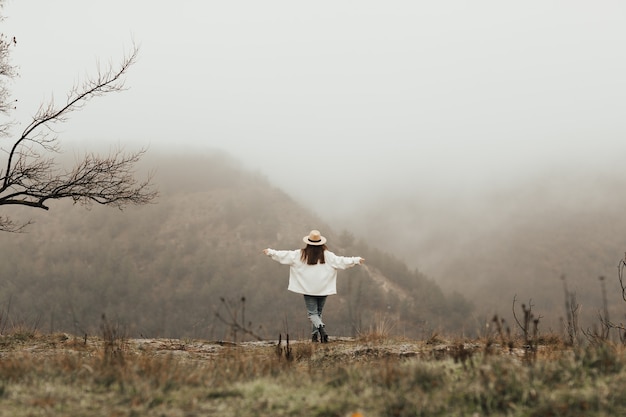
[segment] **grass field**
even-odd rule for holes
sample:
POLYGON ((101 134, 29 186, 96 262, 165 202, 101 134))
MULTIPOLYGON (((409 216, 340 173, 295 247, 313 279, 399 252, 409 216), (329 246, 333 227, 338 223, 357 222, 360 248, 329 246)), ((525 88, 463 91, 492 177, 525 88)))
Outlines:
POLYGON ((423 341, 368 336, 360 338, 334 338, 327 344, 313 344, 307 341, 249 342, 237 344, 193 340, 131 339, 103 337, 82 338, 64 334, 44 335, 27 332, 0 335, 0 416, 181 416, 353 416, 357 417, 396 416, 626 416, 626 353, 622 346, 605 342, 578 348, 565 347, 556 337, 532 348, 517 342, 506 347, 488 340, 451 341, 434 338, 423 341))

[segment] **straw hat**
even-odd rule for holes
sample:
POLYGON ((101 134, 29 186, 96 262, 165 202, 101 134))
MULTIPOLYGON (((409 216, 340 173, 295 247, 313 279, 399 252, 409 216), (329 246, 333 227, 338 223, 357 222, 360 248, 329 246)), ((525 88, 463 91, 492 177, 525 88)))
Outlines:
POLYGON ((307 244, 317 246, 324 245, 327 241, 325 237, 322 236, 318 230, 311 230, 311 231, 308 236, 303 237, 303 241, 307 244))

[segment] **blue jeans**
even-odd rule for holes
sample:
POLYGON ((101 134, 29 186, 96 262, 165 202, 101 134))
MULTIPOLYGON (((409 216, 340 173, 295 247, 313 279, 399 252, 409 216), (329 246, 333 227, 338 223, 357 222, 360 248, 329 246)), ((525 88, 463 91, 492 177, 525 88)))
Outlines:
POLYGON ((304 299, 307 310, 308 317, 312 324, 312 334, 319 333, 318 328, 324 325, 322 321, 322 312, 327 296, 318 296, 304 295, 304 299))

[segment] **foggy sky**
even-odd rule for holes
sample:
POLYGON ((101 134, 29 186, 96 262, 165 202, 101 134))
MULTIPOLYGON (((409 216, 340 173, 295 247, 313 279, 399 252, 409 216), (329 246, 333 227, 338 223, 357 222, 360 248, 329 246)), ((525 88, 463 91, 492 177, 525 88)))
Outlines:
MULTIPOLYGON (((626 4, 620 1, 396 1, 325 1, 317 2, 271 1, 162 1, 6 0, 2 32, 18 39, 11 55, 22 76, 11 85, 19 106, 14 119, 26 124, 41 102, 53 97, 64 101, 66 91, 86 74, 94 74, 98 64, 117 63, 134 42, 141 47, 139 60, 127 76, 128 91, 93 100, 58 131, 63 140, 82 150, 109 143, 182 153, 215 148, 224 149, 328 219, 349 224, 354 215, 381 206, 390 196, 417 206, 415 213, 435 220, 442 207, 461 213, 465 208, 481 204, 486 195, 528 181, 555 182, 623 172, 626 125, 626 4)), ((418 234, 422 231, 403 230, 404 235, 418 234)))

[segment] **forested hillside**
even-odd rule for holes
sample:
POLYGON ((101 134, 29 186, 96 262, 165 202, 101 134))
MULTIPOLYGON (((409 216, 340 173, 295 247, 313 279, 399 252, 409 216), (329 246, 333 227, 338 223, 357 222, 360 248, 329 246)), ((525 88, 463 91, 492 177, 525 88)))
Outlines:
POLYGON ((367 230, 379 237, 378 244, 404 258, 411 265, 417 265, 446 291, 454 289, 462 293, 475 304, 475 316, 488 322, 495 313, 513 322, 513 300, 517 296, 517 314, 521 315, 520 305, 532 303, 534 314, 541 316, 541 330, 546 331, 562 331, 568 314, 566 302, 574 301, 580 325, 585 331, 600 324, 599 315, 604 310, 603 285, 610 319, 617 324, 624 323, 626 304, 622 298, 617 267, 626 250, 626 224, 623 211, 626 201, 626 181, 621 174, 614 172, 601 173, 547 172, 527 180, 509 184, 495 191, 481 195, 459 196, 447 201, 429 201, 420 193, 389 200, 384 209, 372 207, 349 225, 356 232, 367 230))
POLYGON ((319 228, 329 239, 329 248, 340 254, 366 257, 367 265, 339 272, 339 295, 330 299, 324 312, 331 335, 347 335, 373 330, 417 336, 443 330, 456 331, 462 327, 472 306, 458 294, 446 294, 426 276, 345 231, 331 230, 325 223, 258 174, 245 171, 229 157, 217 154, 208 156, 152 156, 146 164, 155 168, 155 183, 161 193, 155 204, 121 211, 98 207, 88 210, 62 202, 54 204, 49 212, 26 211, 18 214, 35 221, 24 234, 0 234, 0 249, 4 257, 0 267, 0 326, 22 325, 48 332, 65 331, 77 334, 98 332, 103 315, 121 331, 130 336, 226 339, 233 338, 234 323, 244 326, 249 334, 239 329, 238 338, 275 338, 280 333, 306 337, 309 327, 301 296, 286 291, 288 269, 261 254, 262 248, 293 249, 302 246, 301 239, 310 229, 319 228))

